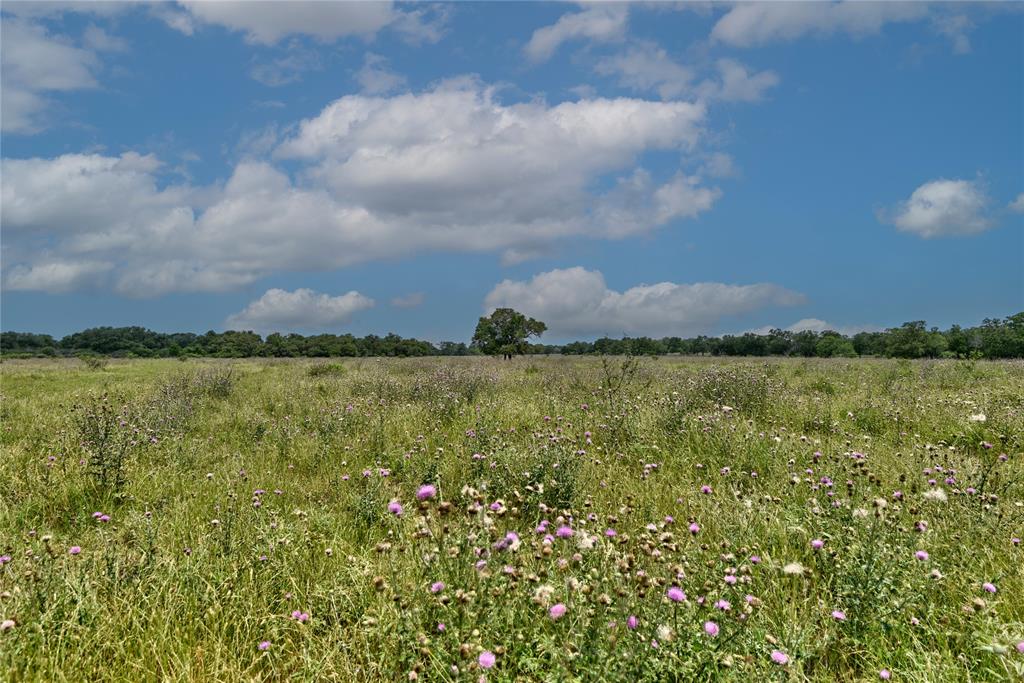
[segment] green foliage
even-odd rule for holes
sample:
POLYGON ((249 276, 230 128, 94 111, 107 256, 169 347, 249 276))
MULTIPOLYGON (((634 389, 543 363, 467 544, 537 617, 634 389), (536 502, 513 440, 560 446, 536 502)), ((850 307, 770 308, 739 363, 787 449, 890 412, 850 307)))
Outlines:
POLYGON ((533 336, 540 337, 547 328, 545 324, 509 308, 498 308, 491 315, 480 318, 473 336, 472 347, 487 355, 502 355, 508 358, 514 355, 525 353, 527 349, 527 340, 533 336))
POLYGON ((399 357, 531 354, 656 356, 670 354, 729 356, 783 356, 824 357, 879 356, 910 358, 1024 358, 1024 312, 1001 319, 986 319, 979 327, 965 328, 955 325, 943 333, 936 328, 926 329, 923 321, 910 322, 883 332, 861 332, 850 337, 828 330, 820 333, 808 330, 797 332, 774 329, 765 335, 751 333, 686 339, 671 336, 660 339, 644 337, 571 342, 563 345, 529 343, 530 336, 539 336, 547 327, 509 309, 500 309, 494 315, 480 319, 472 345, 447 341, 435 344, 390 334, 383 337, 323 334, 308 336, 273 333, 264 339, 252 332, 222 332, 161 334, 139 327, 95 328, 72 334, 58 341, 47 335, 13 332, 0 332, 0 355, 9 358, 46 357, 85 354, 119 357, 281 357, 399 357))

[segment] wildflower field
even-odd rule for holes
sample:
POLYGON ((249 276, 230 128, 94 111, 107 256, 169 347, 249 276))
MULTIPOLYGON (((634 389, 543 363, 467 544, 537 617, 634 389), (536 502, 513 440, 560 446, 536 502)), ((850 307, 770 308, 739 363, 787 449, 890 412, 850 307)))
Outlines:
POLYGON ((0 677, 6 680, 679 681, 1015 681, 1024 676, 1024 364, 1017 362, 659 358, 529 358, 512 359, 177 361, 15 361, 1 364, 0 561, 0 677))

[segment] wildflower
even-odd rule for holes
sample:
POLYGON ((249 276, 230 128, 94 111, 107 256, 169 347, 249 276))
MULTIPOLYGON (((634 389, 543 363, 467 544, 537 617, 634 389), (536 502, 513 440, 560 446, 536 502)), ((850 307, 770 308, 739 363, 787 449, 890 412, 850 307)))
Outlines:
POLYGON ((696 523, 691 523, 689 526, 689 530, 691 534, 696 535, 700 530, 700 526, 696 523))
POLYGON ((762 561, 761 560, 760 556, 756 555, 752 555, 749 559, 752 564, 758 564, 762 561))
POLYGON ((82 550, 80 546, 74 545, 76 546, 71 546, 69 549, 69 554, 73 556, 78 555, 81 551, 82 550))
POLYGON ((724 577, 724 582, 729 585, 735 585, 738 580, 735 575, 729 574, 724 577))
POLYGON ((1016 649, 1018 653, 1024 654, 1024 640, 1021 641, 1016 644, 1016 649))
POLYGON ((605 536, 610 538, 615 536, 616 538, 617 534, 616 530, 612 528, 608 528, 605 532, 605 536))
POLYGON ((307 623, 310 617, 308 613, 305 613, 298 610, 294 610, 291 614, 292 619, 296 620, 300 623, 307 623))
POLYGON ((934 488, 927 491, 923 495, 924 499, 944 503, 948 501, 948 497, 945 491, 941 488, 934 488))
POLYGON ((445 589, 445 585, 442 581, 437 581, 430 586, 430 592, 435 594, 440 592, 445 589))
POLYGON ((710 636, 714 637, 718 635, 719 631, 719 626, 715 622, 711 621, 704 622, 704 631, 710 636))
POLYGON ((784 566, 782 570, 784 574, 798 576, 803 574, 805 570, 803 566, 800 563, 794 562, 788 564, 784 566))
POLYGON ((560 526, 556 531, 556 536, 559 538, 568 538, 573 536, 574 532, 572 528, 568 526, 560 526))
POLYGON ((686 600, 686 596, 684 592, 678 587, 674 586, 669 588, 666 594, 668 598, 674 602, 680 602, 686 600))
POLYGON ((845 621, 846 617, 845 612, 841 610, 832 610, 831 616, 837 621, 845 621))
POLYGON ((782 665, 786 665, 789 661, 789 656, 786 654, 778 650, 773 650, 771 654, 771 659, 777 664, 782 665))
POLYGON ((811 541, 811 547, 815 550, 820 550, 824 545, 824 541, 820 539, 815 539, 811 541))
POLYGON ((879 678, 882 680, 889 680, 891 677, 891 672, 887 669, 882 669, 879 673, 879 678))
POLYGON ((261 651, 265 651, 269 649, 271 645, 270 641, 261 641, 258 645, 258 649, 261 651))
POLYGON ((915 551, 915 558, 920 561, 925 561, 929 559, 929 555, 926 551, 922 550, 915 551))
MULTIPOLYGON (((634 615, 630 615, 627 619, 627 628, 631 630, 635 630, 638 626, 638 618, 634 615)), ((1023 641, 1020 645, 1024 645, 1023 641)), ((1017 647, 1020 648, 1020 646, 1017 647)))
POLYGON ((657 638, 661 641, 667 642, 671 642, 674 638, 674 634, 673 630, 670 626, 662 624, 658 627, 656 631, 657 638))
POLYGON ((395 500, 391 500, 388 504, 387 508, 390 513, 396 516, 401 516, 403 512, 403 508, 401 504, 395 500))
POLYGON ((549 608, 549 615, 552 620, 557 620, 564 616, 567 610, 566 606, 562 603, 558 603, 549 608))
POLYGON ((983 590, 990 593, 996 593, 997 589, 995 585, 989 582, 985 582, 982 586, 983 590))
POLYGON ((729 611, 731 608, 731 604, 728 600, 720 599, 714 603, 715 608, 724 611, 729 611))
POLYGON ((485 669, 490 669, 496 664, 496 656, 491 651, 484 651, 479 655, 478 662, 481 667, 485 669))
POLYGON ((707 495, 712 493, 713 491, 712 487, 708 485, 703 485, 700 490, 702 494, 703 494, 707 495))
POLYGON ((416 498, 421 501, 423 501, 434 498, 437 494, 437 490, 435 486, 430 484, 426 484, 421 486, 420 486, 416 494, 416 498))
POLYGON ((439 622, 437 625, 437 630, 440 632, 444 632, 446 628, 446 626, 443 622, 439 622))

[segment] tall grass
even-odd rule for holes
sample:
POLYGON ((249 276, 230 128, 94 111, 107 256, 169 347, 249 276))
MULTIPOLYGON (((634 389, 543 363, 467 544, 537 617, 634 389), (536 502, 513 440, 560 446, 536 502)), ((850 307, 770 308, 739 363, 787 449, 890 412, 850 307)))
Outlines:
POLYGON ((287 361, 113 361, 99 372, 74 361, 4 362, 0 367, 0 669, 9 680, 506 680, 816 680, 878 680, 884 668, 897 681, 1011 681, 1024 677, 1024 547, 1024 373, 1022 363, 851 361, 716 361, 709 359, 468 359, 348 360, 342 365, 287 361))

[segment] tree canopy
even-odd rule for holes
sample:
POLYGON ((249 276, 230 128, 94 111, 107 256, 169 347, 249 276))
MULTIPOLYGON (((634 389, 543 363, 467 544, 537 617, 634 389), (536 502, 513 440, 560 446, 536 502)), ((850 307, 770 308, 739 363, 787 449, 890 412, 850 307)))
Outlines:
POLYGON ((532 336, 540 337, 547 327, 543 322, 530 318, 510 308, 498 308, 491 315, 480 318, 473 337, 471 346, 488 355, 502 355, 506 358, 510 358, 514 355, 527 353, 528 346, 527 340, 532 336))

